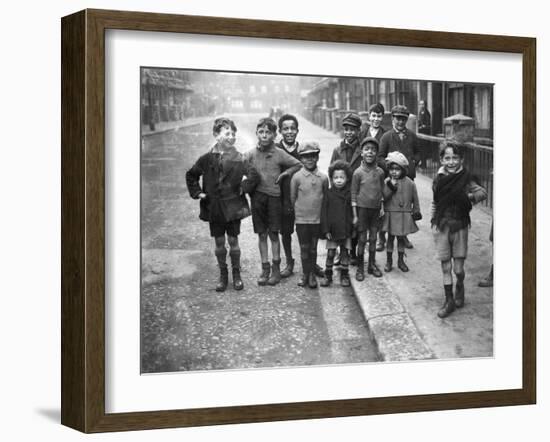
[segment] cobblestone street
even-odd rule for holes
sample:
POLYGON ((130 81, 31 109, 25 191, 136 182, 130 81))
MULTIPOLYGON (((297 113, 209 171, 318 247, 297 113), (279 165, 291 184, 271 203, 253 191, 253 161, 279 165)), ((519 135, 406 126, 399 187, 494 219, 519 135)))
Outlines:
MULTIPOLYGON (((491 249, 488 237, 491 220, 490 214, 475 207, 472 213, 469 256, 466 262, 466 283, 467 303, 463 310, 442 321, 435 314, 443 299, 439 264, 433 255, 433 246, 429 223, 429 205, 431 201, 431 180, 421 174, 416 180, 424 218, 419 224, 420 231, 410 237, 415 247, 406 253, 411 270, 407 275, 395 270, 379 279, 368 276, 364 282, 345 289, 336 284, 329 288, 303 289, 296 285, 300 270, 297 237, 293 236, 294 257, 297 261, 295 275, 274 287, 257 287, 256 280, 261 270, 258 248, 250 217, 243 221, 239 238, 241 244, 244 290, 239 292, 229 289, 221 294, 214 290, 218 275, 208 224, 198 219, 199 203, 189 197, 185 182, 185 172, 213 143, 211 130, 212 120, 207 118, 192 125, 144 135, 142 146, 142 221, 141 368, 143 373, 195 370, 374 362, 380 360, 493 356, 492 288, 477 288, 477 282, 487 272, 491 249), (422 351, 411 355, 406 345, 411 342, 421 343, 422 351), (393 327, 403 322, 404 315, 407 319, 397 333, 393 327), (396 339, 400 340, 399 350, 391 347, 396 339), (389 333, 389 348, 384 342, 389 333)), ((299 140, 314 139, 321 145, 320 169, 326 172, 332 149, 340 141, 337 135, 300 118, 299 140)), ((236 147, 242 153, 256 145, 255 124, 262 114, 232 115, 238 127, 236 147)), ((318 264, 325 266, 325 242, 320 240, 318 264)), ((386 252, 379 252, 377 260, 383 265, 386 252)))
MULTIPOLYGON (((286 366, 363 362, 377 361, 377 353, 352 290, 338 287, 314 290, 300 288, 296 285, 300 269, 298 263, 295 275, 274 287, 257 287, 256 280, 261 270, 256 236, 253 232, 250 217, 243 221, 239 238, 242 252, 242 273, 245 289, 239 292, 229 289, 221 294, 214 290, 217 281, 218 271, 213 253, 213 240, 209 237, 208 224, 198 219, 198 202, 189 197, 185 183, 185 170, 213 144, 210 120, 204 123, 144 137, 142 160, 142 345, 142 372, 286 366)), ((238 128, 236 146, 242 153, 255 145, 255 124, 262 115, 234 116, 238 128)), ((328 133, 326 139, 315 138, 325 147, 322 157, 323 169, 327 166, 335 135, 328 133)), ((300 133, 303 139, 316 137, 316 126, 308 125, 300 133)), ((324 241, 319 245, 319 264, 324 263, 324 241)), ((299 261, 298 243, 294 234, 293 239, 294 257, 299 261)))

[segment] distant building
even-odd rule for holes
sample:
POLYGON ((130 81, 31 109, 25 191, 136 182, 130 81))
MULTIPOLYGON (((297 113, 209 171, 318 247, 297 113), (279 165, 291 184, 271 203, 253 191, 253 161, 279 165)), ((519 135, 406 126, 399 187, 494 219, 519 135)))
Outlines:
POLYGON ((174 121, 183 119, 185 115, 185 110, 189 95, 194 91, 189 83, 189 79, 186 71, 164 69, 160 70, 152 69, 143 69, 141 77, 141 111, 142 124, 148 124, 169 121, 174 121))
MULTIPOLYGON (((381 102, 388 112, 395 104, 405 104, 413 115, 417 113, 419 100, 425 100, 432 117, 432 131, 434 135, 443 134, 443 124, 446 117, 457 114, 462 114, 473 118, 475 123, 474 136, 480 140, 484 139, 493 140, 493 87, 489 84, 479 84, 387 79, 319 77, 304 97, 304 110, 311 120, 326 127, 326 122, 332 121, 332 126, 337 119, 328 115, 344 111, 365 112, 372 103, 381 102)), ((339 128, 328 127, 334 130, 339 128)))

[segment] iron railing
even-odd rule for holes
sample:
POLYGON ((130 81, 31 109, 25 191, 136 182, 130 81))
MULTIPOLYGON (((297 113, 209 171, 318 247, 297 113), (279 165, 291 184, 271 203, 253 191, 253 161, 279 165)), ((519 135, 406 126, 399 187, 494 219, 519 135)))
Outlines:
MULTIPOLYGON (((480 184, 487 190, 488 198, 480 204, 492 209, 493 205, 493 149, 494 148, 469 142, 462 143, 465 148, 464 167, 474 175, 480 184)), ((421 165, 418 171, 431 178, 435 177, 440 166, 439 155, 439 147, 442 142, 446 141, 446 138, 433 136, 417 133, 417 136, 421 143, 421 165)))

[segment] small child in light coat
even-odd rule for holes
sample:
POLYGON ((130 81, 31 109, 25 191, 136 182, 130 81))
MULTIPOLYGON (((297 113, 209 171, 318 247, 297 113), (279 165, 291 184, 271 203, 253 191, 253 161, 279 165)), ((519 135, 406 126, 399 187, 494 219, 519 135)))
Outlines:
POLYGON ((416 185, 407 175, 407 170, 409 163, 407 159, 402 153, 395 151, 389 153, 386 159, 386 163, 389 173, 383 188, 384 206, 384 215, 382 227, 382 231, 388 232, 387 247, 387 258, 385 272, 390 272, 393 268, 393 253, 395 236, 397 237, 398 259, 397 266, 402 271, 408 273, 409 269, 404 260, 405 236, 419 231, 416 222, 422 218, 416 185))

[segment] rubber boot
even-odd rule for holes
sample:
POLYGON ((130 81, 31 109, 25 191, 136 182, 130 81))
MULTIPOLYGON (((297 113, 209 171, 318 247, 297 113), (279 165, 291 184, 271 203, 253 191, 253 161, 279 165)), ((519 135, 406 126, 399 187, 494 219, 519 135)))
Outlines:
POLYGON ((457 281, 455 289, 455 298, 454 296, 455 305, 457 308, 461 308, 464 306, 465 296, 464 277, 464 273, 460 278, 458 274, 457 276, 457 281))
POLYGON ((242 290, 244 287, 244 285, 240 275, 240 258, 241 254, 240 250, 231 250, 230 254, 232 269, 232 276, 233 286, 234 290, 242 290))
POLYGON ((314 271, 309 272, 308 283, 309 288, 314 289, 318 287, 318 283, 316 277, 316 275, 314 271))
POLYGON ((270 265, 267 261, 267 263, 262 263, 262 272, 257 282, 259 286, 263 286, 267 285, 268 280, 270 276, 270 265))
POLYGON ((358 281, 362 281, 365 279, 364 270, 364 254, 360 254, 362 255, 357 255, 357 261, 356 280, 358 281))
POLYGON ((302 274, 298 283, 298 286, 303 287, 307 286, 309 281, 309 275, 310 271, 309 264, 309 258, 303 258, 301 259, 302 265, 302 274))
POLYGON ((324 276, 325 277, 321 280, 320 285, 322 287, 327 287, 331 285, 333 281, 333 270, 331 269, 325 269, 324 276))
POLYGON ((382 273, 375 263, 375 252, 369 252, 368 263, 368 273, 371 274, 376 277, 381 277, 382 273))
POLYGON ((392 257, 393 253, 391 252, 386 252, 387 257, 386 264, 384 268, 384 271, 387 272, 391 272, 393 268, 393 259, 392 257))
POLYGON ((376 251, 383 251, 385 248, 385 244, 386 240, 385 236, 385 232, 379 232, 378 237, 378 239, 376 245, 376 251))
POLYGON ((403 272, 408 272, 409 270, 408 266, 405 264, 404 259, 404 252, 398 252, 398 262, 397 264, 399 269, 403 272))
POLYGON ((282 278, 286 278, 290 277, 293 273, 294 267, 294 259, 287 259, 285 268, 281 271, 281 276, 282 278))
POLYGON ((451 314, 456 308, 455 303, 453 297, 452 288, 452 284, 444 285, 445 293, 445 302, 444 304, 437 314, 439 318, 445 318, 451 314))
POLYGON ((273 286, 277 284, 281 281, 280 264, 281 260, 273 260, 272 263, 271 271, 271 275, 268 280, 267 284, 273 286))
POLYGON ((348 268, 344 268, 340 270, 340 283, 342 287, 350 287, 351 283, 349 275, 349 270, 348 268))
POLYGON ((233 267, 232 270, 232 274, 233 286, 234 290, 242 290, 244 287, 243 281, 242 281, 240 273, 240 268, 233 267))
POLYGON ((218 283, 215 289, 218 292, 222 292, 226 290, 228 285, 228 269, 226 264, 225 267, 221 266, 220 267, 220 274, 219 278, 218 283))

